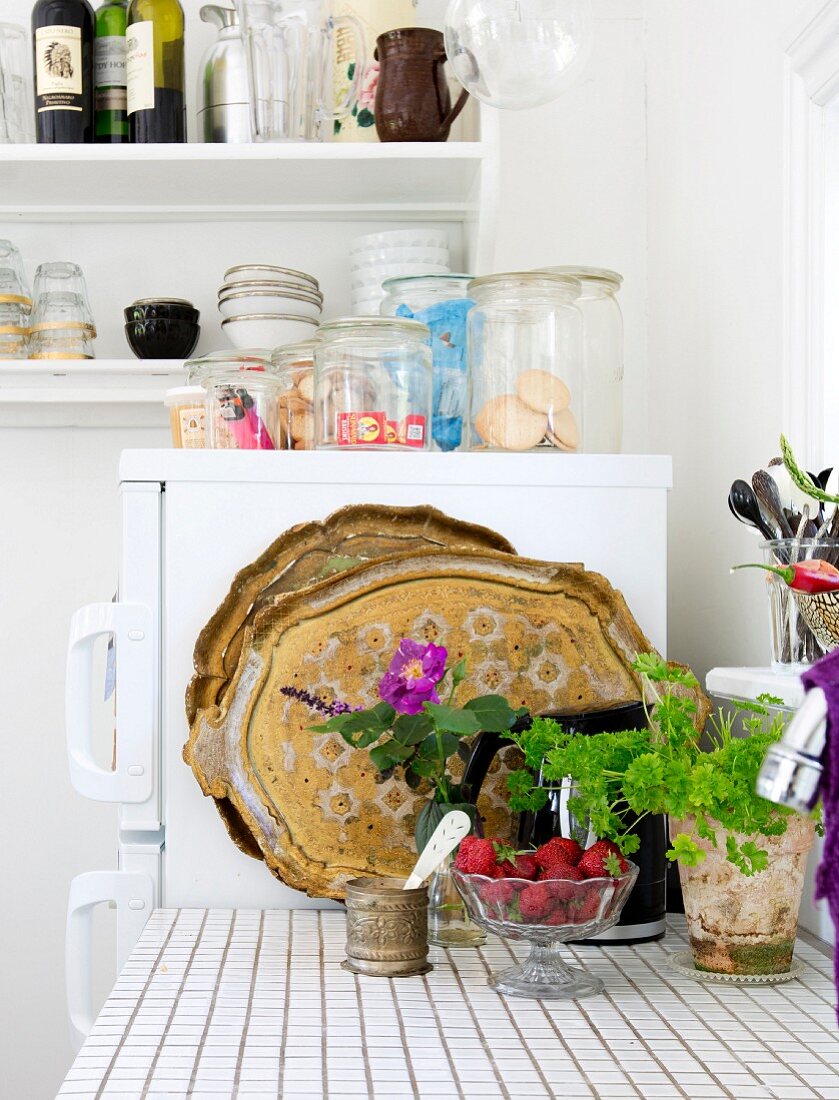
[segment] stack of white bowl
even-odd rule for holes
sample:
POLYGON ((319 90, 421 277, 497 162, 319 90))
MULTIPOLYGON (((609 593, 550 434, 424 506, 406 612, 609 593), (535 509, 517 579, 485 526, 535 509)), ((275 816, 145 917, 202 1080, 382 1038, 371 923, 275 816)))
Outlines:
POLYGON ((355 239, 351 246, 351 280, 353 313, 360 316, 379 315, 381 303, 385 296, 382 286, 384 280, 398 276, 443 274, 451 271, 447 231, 418 226, 411 229, 387 231, 365 235, 355 239))
POLYGON ((270 348, 311 338, 319 324, 323 302, 317 278, 304 272, 272 265, 251 264, 232 267, 225 272, 224 281, 218 293, 218 309, 222 316, 222 330, 235 348, 270 348))

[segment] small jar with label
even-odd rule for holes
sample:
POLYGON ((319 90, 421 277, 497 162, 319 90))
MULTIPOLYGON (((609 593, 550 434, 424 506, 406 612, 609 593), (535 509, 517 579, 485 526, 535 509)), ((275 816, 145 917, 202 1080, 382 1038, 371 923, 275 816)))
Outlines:
POLYGON ((201 385, 206 391, 206 444, 210 449, 275 450, 277 437, 279 382, 271 364, 259 350, 238 352, 232 351, 216 353, 186 363, 189 383, 201 385))
POLYGON ((469 284, 469 295, 476 301, 468 316, 468 343, 470 383, 471 450, 574 452, 580 448, 582 421, 582 316, 574 304, 582 289, 579 280, 558 274, 526 272, 484 276, 469 284))
POLYGON ((205 422, 206 414, 206 393, 202 386, 191 385, 169 389, 165 395, 164 402, 169 411, 172 440, 174 448, 195 449, 203 449, 206 444, 205 422))
POLYGON ((315 345, 315 439, 317 448, 420 450, 429 447, 432 395, 432 361, 428 327, 412 319, 352 317, 335 320, 321 325, 315 345))
POLYGON ((271 362, 276 371, 281 390, 278 400, 278 425, 276 442, 278 449, 314 450, 314 349, 316 340, 278 346, 271 354, 271 362))
POLYGON ((383 282, 386 296, 381 305, 381 315, 415 319, 428 326, 430 332, 429 343, 432 349, 433 375, 432 442, 434 447, 443 451, 451 451, 460 447, 467 399, 467 315, 473 303, 466 291, 474 276, 458 274, 395 276, 383 282))

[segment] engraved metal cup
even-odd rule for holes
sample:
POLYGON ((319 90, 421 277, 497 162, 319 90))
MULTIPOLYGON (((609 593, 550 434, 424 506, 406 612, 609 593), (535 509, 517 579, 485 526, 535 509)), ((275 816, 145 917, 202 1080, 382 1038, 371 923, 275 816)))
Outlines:
POLYGON ((405 977, 427 973, 433 968, 428 961, 427 920, 428 899, 426 886, 411 890, 403 890, 404 879, 379 877, 364 877, 348 881, 346 893, 347 919, 347 939, 345 969, 368 976, 405 977))

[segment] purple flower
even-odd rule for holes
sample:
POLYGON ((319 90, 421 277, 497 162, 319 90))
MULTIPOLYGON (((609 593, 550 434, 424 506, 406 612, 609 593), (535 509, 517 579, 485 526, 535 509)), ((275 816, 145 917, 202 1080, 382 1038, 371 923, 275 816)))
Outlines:
POLYGON ((436 685, 444 677, 447 652, 445 648, 431 644, 423 645, 410 639, 403 638, 379 686, 380 697, 392 705, 397 712, 412 715, 420 713, 425 702, 439 703, 436 685))
POLYGON ((338 700, 328 703, 306 691, 292 686, 284 686, 279 689, 280 693, 285 696, 302 702, 314 710, 330 718, 345 713, 360 711, 361 707, 353 707, 342 701, 338 700))

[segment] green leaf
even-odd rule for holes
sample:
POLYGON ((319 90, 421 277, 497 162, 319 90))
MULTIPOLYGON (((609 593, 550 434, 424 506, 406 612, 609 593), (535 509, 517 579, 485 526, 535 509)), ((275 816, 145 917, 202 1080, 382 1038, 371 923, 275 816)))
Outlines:
POLYGON ((678 861, 683 863, 687 866, 696 866, 705 860, 707 854, 687 833, 680 833, 673 839, 673 847, 666 852, 667 858, 672 862, 678 861))
POLYGON ((417 790, 421 784, 423 777, 417 770, 412 763, 405 771, 405 782, 411 790, 417 790))
POLYGON ((507 732, 516 720, 516 714, 503 696, 495 694, 477 697, 467 702, 465 708, 474 714, 480 723, 480 729, 491 732, 507 732))
POLYGON ((413 749, 400 745, 392 739, 370 750, 370 760, 377 769, 382 772, 407 759, 413 754, 413 749))
POLYGON ((452 689, 456 688, 465 678, 467 674, 467 661, 465 657, 455 664, 451 670, 452 678, 452 689))
POLYGON ((415 826, 415 842, 418 853, 424 849, 437 826, 445 814, 443 806, 433 801, 428 800, 418 814, 415 826))
POLYGON ((431 719, 424 713, 413 715, 402 715, 393 723, 393 737, 403 745, 416 745, 422 742, 432 729, 431 719))
POLYGON ((478 732, 481 728, 480 722, 471 711, 460 708, 451 707, 444 704, 437 704, 426 702, 424 706, 425 712, 430 716, 435 728, 444 731, 458 734, 462 736, 468 736, 478 732))

